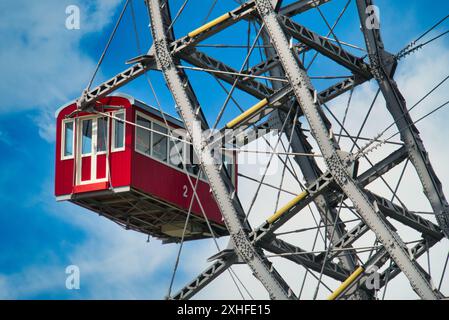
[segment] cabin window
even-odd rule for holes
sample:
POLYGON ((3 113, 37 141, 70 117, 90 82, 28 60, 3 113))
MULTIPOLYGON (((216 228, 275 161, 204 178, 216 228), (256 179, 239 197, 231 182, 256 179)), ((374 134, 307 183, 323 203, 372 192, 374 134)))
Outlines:
POLYGON ((74 123, 73 119, 68 121, 64 121, 63 123, 62 138, 62 158, 64 159, 68 159, 73 157, 74 153, 74 123))
POLYGON ((97 123, 97 152, 106 152, 108 136, 108 119, 104 117, 100 118, 98 118, 97 123))
POLYGON ((197 157, 192 145, 190 144, 189 143, 187 150, 188 148, 188 152, 186 156, 186 168, 188 172, 194 175, 198 175, 198 173, 200 169, 199 161, 198 157, 197 157))
POLYGON ((89 120, 82 120, 82 136, 81 141, 82 151, 82 155, 87 155, 92 153, 92 126, 93 120, 91 119, 87 119, 89 120))
POLYGON ((148 129, 151 129, 151 122, 147 119, 139 115, 137 115, 136 120, 137 127, 136 128, 136 138, 135 142, 136 144, 135 146, 136 150, 142 153, 147 155, 151 155, 151 131, 149 130, 148 129))
POLYGON ((152 142, 152 156, 156 158, 165 162, 167 162, 168 156, 168 129, 156 123, 153 123, 152 142))
POLYGON ((233 153, 228 151, 225 151, 224 150, 222 160, 223 158, 223 164, 225 167, 232 181, 234 185, 235 183, 235 170, 234 157, 233 153))
POLYGON ((116 113, 115 114, 115 118, 113 121, 113 151, 120 151, 124 150, 125 144, 125 122, 124 124, 125 117, 125 113, 123 112, 118 112, 116 113))
POLYGON ((177 135, 175 131, 177 130, 174 130, 173 134, 175 139, 170 139, 169 144, 169 163, 174 166, 180 169, 183 169, 185 161, 184 156, 185 158, 185 143, 183 142, 184 138, 182 135, 177 135))

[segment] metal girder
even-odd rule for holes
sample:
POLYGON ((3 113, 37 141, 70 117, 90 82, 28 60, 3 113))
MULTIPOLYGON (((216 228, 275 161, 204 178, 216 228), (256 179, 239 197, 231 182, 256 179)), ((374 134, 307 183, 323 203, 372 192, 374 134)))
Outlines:
MULTIPOLYGON (((273 232, 279 228, 301 210, 308 204, 313 201, 314 197, 315 197, 329 187, 330 183, 332 183, 332 177, 329 173, 325 173, 308 189, 309 197, 303 200, 299 205, 294 207, 288 212, 282 216, 279 220, 272 224, 265 222, 260 227, 255 229, 249 236, 249 237, 254 246, 258 243, 269 243, 273 238, 273 232)), ((190 289, 194 286, 190 284, 180 291, 183 292, 193 290, 193 295, 200 289, 210 283, 213 279, 209 279, 204 280, 203 273, 190 283, 192 284, 201 283, 204 285, 197 290, 190 289)), ((207 270, 212 270, 217 263, 224 268, 224 270, 219 269, 221 273, 228 268, 233 264, 227 264, 222 266, 221 262, 217 262, 205 271, 208 274, 212 273, 207 270)), ((310 265, 317 263, 317 259, 313 258, 306 262, 310 265)), ((178 297, 179 295, 174 296, 178 297)))
POLYGON ((91 90, 84 92, 82 96, 77 100, 77 105, 79 109, 84 109, 93 103, 113 92, 117 89, 125 85, 131 81, 144 74, 147 70, 156 68, 156 64, 154 59, 152 57, 148 57, 148 58, 139 63, 135 64, 112 78, 104 82, 98 86, 91 90))
MULTIPOLYGON (((428 251, 432 247, 438 242, 438 240, 432 239, 424 239, 410 249, 410 251, 414 259, 416 260, 428 251)), ((395 278, 401 271, 399 267, 393 262, 380 276, 380 286, 383 287, 386 283, 387 279, 389 281, 395 278)))
MULTIPOLYGON (((278 118, 280 123, 285 123, 284 132, 294 153, 312 154, 313 150, 302 130, 300 123, 297 123, 295 116, 289 116, 281 110, 277 110, 273 116, 278 118)), ((317 207, 322 220, 331 227, 325 228, 328 237, 332 243, 346 232, 345 226, 338 217, 338 213, 335 207, 331 207, 329 202, 325 195, 321 194, 314 199, 314 202, 317 207)), ((322 173, 314 157, 305 157, 295 156, 294 159, 299 166, 306 182, 307 187, 315 182, 322 174, 322 173)), ((266 30, 262 30, 262 36, 263 42, 266 46, 265 52, 268 60, 277 56, 276 51, 271 47, 267 46, 271 42, 266 30)), ((356 258, 351 255, 343 255, 340 260, 347 270, 353 270, 356 263, 356 258)), ((285 73, 281 65, 277 65, 269 71, 272 77, 285 78, 285 73)), ((282 86, 279 82, 272 81, 272 87, 278 89, 282 86)), ((296 100, 289 103, 296 103, 296 100)))
MULTIPOLYGON (((154 51, 154 46, 149 49, 148 55, 140 57, 132 60, 141 60, 129 68, 93 89, 83 93, 83 95, 77 102, 79 109, 85 109, 94 102, 104 97, 133 80, 142 75, 148 70, 157 68, 155 59, 153 55, 154 51)), ((254 12, 254 1, 250 1, 229 12, 230 18, 210 29, 205 31, 194 37, 186 36, 176 40, 174 39, 173 28, 167 34, 168 41, 170 42, 170 51, 174 54, 188 49, 195 44, 215 34, 221 30, 237 22, 254 12)), ((168 2, 166 2, 163 9, 162 16, 164 27, 169 28, 167 22, 170 18, 169 7, 168 2)))
MULTIPOLYGON (((364 191, 372 202, 376 201, 377 207, 382 214, 390 217, 426 235, 439 240, 442 238, 442 234, 441 230, 438 226, 427 220, 390 201, 367 190, 364 191)), ((407 153, 405 147, 400 148, 372 167, 358 177, 359 183, 363 188, 399 164, 407 158, 407 153)), ((352 244, 369 230, 365 223, 361 222, 355 227, 342 237, 339 240, 336 246, 339 248, 346 248, 347 246, 352 244)), ((335 205, 338 198, 334 196, 333 200, 335 205)))
MULTIPOLYGON (((273 233, 297 213, 303 209, 321 194, 326 191, 332 183, 333 179, 329 172, 326 172, 311 185, 307 190, 311 197, 302 201, 299 206, 293 208, 278 221, 271 225, 267 223, 263 224, 253 232, 250 236, 253 242, 259 242, 263 243, 269 241, 273 233)), ((363 174, 359 176, 359 183, 363 186, 365 186, 390 170, 401 162, 406 159, 406 153, 403 147, 399 149, 374 166, 363 174)), ((333 243, 333 247, 336 251, 349 248, 354 242, 371 229, 363 222, 360 223, 344 234, 333 243)), ((328 260, 338 257, 339 253, 333 253, 328 260)), ((386 261, 389 256, 383 259, 386 261)), ((312 261, 307 262, 311 263, 312 261)))
POLYGON ((286 86, 273 93, 270 97, 266 98, 231 121, 227 123, 225 127, 209 138, 209 147, 214 147, 223 144, 223 140, 225 143, 231 143, 238 146, 243 146, 261 137, 260 132, 257 131, 258 127, 252 130, 244 131, 255 124, 278 108, 282 108, 283 103, 288 99, 292 90, 290 86, 286 86))
POLYGON ((385 216, 390 217, 400 222, 405 225, 418 231, 422 233, 424 237, 429 238, 433 238, 437 240, 441 240, 444 236, 441 230, 441 228, 429 220, 425 219, 418 215, 411 212, 405 208, 401 206, 394 203, 393 202, 365 189, 366 193, 372 202, 376 204, 378 208, 385 216))
POLYGON ((258 11, 272 40, 274 46, 279 56, 287 77, 291 83, 297 99, 301 102, 301 106, 327 165, 342 190, 351 200, 364 220, 400 267, 409 280, 412 287, 422 299, 437 299, 438 295, 416 265, 410 258, 403 242, 384 220, 380 218, 372 204, 354 180, 348 166, 347 158, 343 158, 337 147, 336 143, 325 124, 320 112, 320 107, 313 97, 310 92, 310 80, 307 74, 300 66, 299 62, 289 48, 289 42, 274 10, 272 4, 269 0, 255 0, 258 11))
POLYGON ((362 174, 358 176, 358 180, 360 184, 364 187, 368 185, 380 177, 384 175, 392 169, 404 161, 408 158, 408 153, 406 147, 402 147, 389 155, 381 161, 377 163, 370 168, 362 174))
POLYGON ((205 270, 192 281, 174 295, 167 298, 174 300, 187 300, 191 298, 215 279, 235 263, 239 260, 235 254, 230 254, 226 256, 219 259, 215 260, 215 262, 205 270))
MULTIPOLYGON (((265 58, 268 60, 265 60, 258 63, 252 67, 245 71, 246 74, 255 76, 260 75, 276 67, 281 66, 279 59, 279 58, 275 53, 265 58)), ((298 54, 299 55, 311 49, 303 44, 301 44, 301 45, 298 49, 297 55, 298 54)), ((264 45, 267 46, 271 49, 271 43, 267 44, 264 45)), ((246 79, 248 78, 243 78, 246 79)))
MULTIPOLYGON (((364 83, 369 80, 358 76, 352 76, 325 89, 317 94, 317 98, 319 99, 322 104, 330 101, 364 83)), ((272 56, 266 60, 254 66, 249 70, 245 72, 250 75, 259 75, 269 71, 279 66, 279 58, 276 54, 276 56, 272 56)), ((243 81, 250 78, 243 78, 243 81)))
POLYGON ((356 87, 366 82, 367 80, 361 77, 353 76, 335 84, 326 89, 322 91, 318 94, 318 98, 321 104, 324 104, 355 88, 356 87))
POLYGON ((210 24, 211 28, 206 28, 202 31, 196 35, 192 36, 192 33, 174 41, 169 44, 169 50, 174 54, 184 50, 189 47, 212 36, 222 30, 232 25, 254 13, 255 10, 254 1, 248 1, 235 9, 227 13, 228 17, 217 23, 210 24))
POLYGON ((228 73, 210 73, 216 77, 230 84, 236 83, 236 87, 243 91, 248 93, 259 99, 265 98, 273 94, 273 89, 269 88, 263 84, 251 78, 245 80, 240 76, 233 74, 228 74, 231 73, 238 73, 238 71, 230 67, 224 63, 213 58, 202 52, 195 50, 191 50, 187 52, 182 52, 177 56, 196 67, 207 69, 228 72, 228 73))
POLYGON ((193 147, 199 159, 202 168, 209 182, 212 192, 219 207, 237 253, 252 270, 257 279, 259 279, 272 299, 289 299, 294 298, 294 294, 285 282, 262 254, 251 245, 248 238, 241 218, 244 211, 234 191, 229 189, 224 180, 228 177, 222 166, 220 170, 213 155, 212 150, 207 146, 196 111, 192 102, 187 95, 172 55, 169 49, 161 12, 160 0, 146 0, 151 16, 151 29, 155 45, 155 52, 157 61, 161 68, 168 86, 177 104, 179 111, 191 138, 193 147))
MULTIPOLYGON (((184 90, 188 97, 191 102, 192 102, 201 124, 201 128, 206 131, 209 127, 206 118, 202 110, 188 78, 186 75, 184 70, 179 70, 178 73, 180 79, 184 86, 184 90)), ((169 29, 169 27, 172 23, 170 7, 169 1, 166 1, 161 9, 162 23, 164 28, 167 41, 171 43, 175 40, 175 36, 173 28, 169 29)), ((181 63, 177 57, 173 57, 173 61, 177 64, 181 63)), ((155 42, 149 51, 154 52, 156 51, 155 42)), ((233 184, 227 181, 229 187, 233 184)), ((158 67, 161 67, 160 63, 158 63, 158 67)))
MULTIPOLYGON (((346 233, 346 227, 338 216, 338 212, 335 205, 331 204, 325 192, 317 196, 314 201, 322 220, 329 227, 325 228, 328 238, 332 244, 343 235, 346 233)), ((306 137, 303 133, 299 124, 295 128, 292 135, 291 126, 287 126, 285 132, 291 144, 292 152, 308 154, 313 153, 311 145, 308 142, 306 137)), ((311 157, 305 157, 295 156, 294 158, 296 162, 300 167, 307 185, 308 186, 315 182, 322 174, 322 173, 315 159, 311 157)), ((347 270, 353 270, 356 264, 356 258, 349 254, 345 255, 342 255, 340 259, 342 263, 347 270)), ((279 116, 282 120, 283 116, 279 110, 279 116)))
POLYGON ((384 48, 379 28, 368 28, 366 21, 372 17, 373 12, 369 9, 373 7, 373 0, 358 0, 356 1, 368 51, 372 66, 376 66, 376 79, 385 98, 387 107, 393 118, 394 118, 402 140, 406 146, 408 151, 410 160, 414 166, 421 181, 425 195, 429 200, 435 214, 437 221, 447 237, 449 237, 449 205, 442 190, 442 186, 430 162, 428 154, 420 137, 419 132, 410 116, 407 109, 406 102, 393 78, 397 64, 391 54, 387 53, 384 48))
MULTIPOLYGON (((439 227, 430 221, 423 218, 392 202, 369 191, 365 190, 365 191, 372 202, 373 201, 378 208, 380 213, 386 217, 390 217, 400 222, 405 225, 414 229, 422 233, 425 237, 434 241, 438 241, 442 239, 444 235, 439 227)), ((368 226, 362 221, 337 241, 335 245, 336 249, 348 248, 348 246, 352 244, 369 230, 368 226)))
POLYGON ((332 262, 328 261, 323 269, 324 257, 321 255, 316 255, 312 253, 308 253, 304 250, 278 238, 275 238, 269 241, 263 242, 260 244, 264 249, 272 253, 280 255, 285 254, 283 257, 289 260, 319 273, 323 270, 323 274, 339 281, 344 281, 349 275, 347 270, 332 262))
MULTIPOLYGON (((364 272, 341 293, 337 299, 352 299, 357 290, 361 288, 365 290, 369 290, 366 285, 366 283, 370 278, 372 272, 382 267, 391 258, 385 248, 382 248, 373 255, 365 265, 364 269, 369 272, 364 272)), ((432 239, 428 240, 424 239, 409 250, 411 256, 413 260, 416 260, 429 250, 433 246, 439 241, 432 239)), ((380 274, 380 283, 379 289, 381 289, 387 282, 392 280, 401 273, 401 269, 397 266, 394 260, 391 265, 386 270, 380 274)), ((429 282, 431 282, 430 275, 419 266, 421 271, 429 282)), ((439 299, 444 298, 438 291, 437 294, 439 299)))
POLYGON ((282 26, 289 35, 308 46, 319 52, 323 55, 346 67, 354 73, 367 79, 372 78, 369 65, 364 62, 361 58, 357 57, 346 51, 342 47, 323 37, 303 26, 293 21, 289 18, 285 16, 279 15, 278 18, 282 26))
MULTIPOLYGON (((362 236, 368 231, 370 230, 366 223, 362 221, 345 234, 338 239, 334 244, 333 247, 337 250, 348 248, 358 239, 362 236)), ((329 260, 334 259, 332 258, 338 257, 339 253, 335 253, 330 255, 329 260)))
POLYGON ((380 268, 387 262, 389 257, 388 253, 385 248, 381 248, 375 253, 363 267, 363 271, 341 292, 334 299, 343 300, 352 300, 356 298, 357 292, 360 292, 360 289, 370 291, 365 284, 368 280, 371 274, 371 270, 374 270, 380 268))
MULTIPOLYGON (((358 184, 363 188, 370 184, 387 173, 401 163, 406 159, 408 154, 405 148, 402 147, 392 153, 379 162, 375 164, 363 173, 358 176, 357 179, 358 184)), ((338 193, 331 196, 330 199, 332 204, 336 205, 339 200, 338 197, 338 193)))
POLYGON ((294 206, 273 223, 265 222, 257 228, 250 234, 250 238, 251 242, 256 243, 259 241, 263 241, 263 239, 269 237, 278 229, 309 204, 318 196, 324 192, 333 182, 333 178, 330 172, 326 172, 318 179, 314 183, 308 187, 305 191, 307 195, 304 199, 294 206))
POLYGON ((332 0, 299 0, 297 1, 292 3, 281 8, 279 11, 280 14, 283 15, 290 17, 298 14, 303 13, 311 9, 322 5, 331 1, 332 0))
MULTIPOLYGON (((263 74, 280 65, 279 57, 277 55, 273 55, 265 58, 267 59, 265 60, 260 62, 245 71, 245 73, 249 75, 256 76, 263 74)), ((251 78, 247 77, 242 79, 244 81, 251 78)))

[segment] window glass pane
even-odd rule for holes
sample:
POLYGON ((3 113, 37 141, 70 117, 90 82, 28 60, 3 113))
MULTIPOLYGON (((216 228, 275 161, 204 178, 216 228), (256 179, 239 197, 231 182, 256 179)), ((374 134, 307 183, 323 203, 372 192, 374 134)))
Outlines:
POLYGON ((83 155, 92 153, 92 121, 91 119, 89 120, 83 120, 82 123, 82 153, 83 155))
POLYGON ((97 152, 104 152, 106 151, 107 137, 108 133, 107 132, 107 118, 102 117, 104 118, 98 118, 97 123, 97 128, 98 126, 97 133, 97 152))
POLYGON ((232 152, 223 151, 223 163, 230 177, 232 178, 234 173, 233 156, 232 152))
POLYGON ((167 161, 168 155, 168 137, 165 135, 168 134, 168 129, 158 124, 154 123, 153 124, 153 134, 152 155, 156 158, 163 161, 167 161), (164 134, 160 134, 157 132, 160 132, 164 134))
POLYGON ((64 140, 64 156, 66 157, 73 156, 73 136, 74 134, 73 129, 74 123, 75 122, 71 121, 70 122, 66 122, 64 123, 65 127, 64 132, 65 133, 64 140))
MULTIPOLYGON (((169 163, 172 165, 177 167, 181 169, 183 168, 183 163, 185 162, 184 157, 184 150, 185 146, 184 142, 180 141, 181 140, 170 140, 169 143, 170 146, 169 151, 169 163)), ((179 139, 184 140, 183 136, 176 136, 177 139, 179 139)))
POLYGON ((194 175, 197 175, 199 171, 200 167, 198 158, 197 158, 196 154, 193 149, 193 145, 189 145, 187 149, 188 149, 187 160, 186 168, 188 172, 194 175))
MULTIPOLYGON (((118 120, 114 120, 114 129, 115 127, 114 134, 114 147, 115 149, 119 149, 124 147, 125 129, 125 125, 123 121, 118 120)), ((124 120, 124 113, 117 113, 115 118, 120 118, 118 119, 124 120)))
POLYGON ((137 150, 145 154, 150 155, 151 154, 150 149, 151 151, 150 145, 151 147, 151 133, 149 130, 143 129, 146 128, 151 129, 151 122, 148 120, 140 116, 137 116, 137 120, 136 122, 138 126, 137 128, 136 126, 136 150, 137 150), (140 127, 145 127, 143 128, 140 127))

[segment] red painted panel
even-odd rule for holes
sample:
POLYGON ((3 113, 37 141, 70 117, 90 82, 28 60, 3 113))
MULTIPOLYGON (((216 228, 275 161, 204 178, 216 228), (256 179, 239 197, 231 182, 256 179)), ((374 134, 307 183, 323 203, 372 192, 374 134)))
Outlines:
POLYGON ((82 157, 81 162, 81 181, 88 181, 92 180, 91 175, 91 157, 89 156, 85 156, 87 157, 82 157))
POLYGON ((61 141, 62 121, 65 117, 67 115, 74 111, 77 105, 72 104, 61 111, 58 116, 56 126, 56 135, 55 170, 55 195, 58 196, 64 195, 71 194, 74 182, 74 159, 61 160, 61 141))
MULTIPOLYGON (((111 152, 109 156, 110 158, 110 166, 111 182, 113 187, 130 186, 131 182, 131 161, 133 146, 134 126, 128 123, 125 126, 125 151, 111 152)), ((126 120, 130 122, 134 122, 133 115, 133 111, 129 103, 126 108, 125 113, 126 120)), ((112 130, 112 125, 111 125, 109 130, 112 130)), ((111 131, 109 136, 112 136, 112 131, 111 131)))
MULTIPOLYGON (((177 170, 162 163, 134 151, 132 166, 133 177, 132 175, 132 187, 136 188, 174 205, 182 208, 188 211, 193 191, 185 173, 177 170)), ((198 184, 197 192, 202 205, 207 215, 209 220, 222 224, 222 217, 218 207, 210 191, 210 186, 201 180, 198 184)), ((203 216, 197 201, 195 200, 192 209, 193 213, 201 217, 203 216)))
POLYGON ((109 189, 108 188, 108 182, 99 182, 101 183, 97 183, 82 185, 75 186, 73 189, 73 193, 80 193, 96 191, 109 189))
POLYGON ((96 178, 99 179, 103 179, 107 177, 107 158, 105 154, 100 154, 102 155, 97 155, 97 166, 96 171, 97 169, 96 178))

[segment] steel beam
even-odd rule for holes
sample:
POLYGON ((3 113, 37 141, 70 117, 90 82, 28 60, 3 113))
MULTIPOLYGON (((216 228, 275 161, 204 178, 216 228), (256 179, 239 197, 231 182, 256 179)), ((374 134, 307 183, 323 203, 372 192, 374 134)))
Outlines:
POLYGON ((367 79, 372 78, 369 65, 365 63, 362 59, 353 55, 345 50, 340 46, 334 43, 328 39, 323 37, 303 26, 293 21, 289 18, 285 16, 279 16, 278 20, 282 26, 289 35, 325 56, 333 60, 339 64, 346 67, 354 73, 367 79))
POLYGON ((231 254, 227 256, 219 259, 218 259, 210 266, 205 270, 198 275, 194 280, 189 283, 174 295, 167 298, 174 300, 187 300, 191 298, 229 268, 238 260, 236 254, 231 254))
POLYGON ((367 21, 373 18, 373 9, 374 2, 371 0, 356 0, 363 32, 365 36, 365 40, 372 66, 376 68, 376 79, 385 98, 387 107, 395 121, 402 140, 406 146, 408 151, 410 160, 417 172, 423 187, 424 193, 429 200, 435 214, 437 221, 447 237, 449 237, 449 205, 443 192, 441 183, 436 174, 430 162, 428 154, 420 137, 419 132, 414 123, 407 109, 406 102, 393 78, 397 64, 392 55, 386 52, 382 39, 380 29, 367 26, 367 21))
POLYGON ((326 262, 324 269, 323 266, 324 260, 322 255, 317 255, 312 253, 308 253, 304 250, 285 241, 278 238, 275 238, 270 241, 262 242, 261 245, 264 249, 274 254, 283 255, 282 257, 305 267, 319 273, 323 270, 323 274, 339 281, 344 281, 349 275, 347 270, 330 261, 326 262))
MULTIPOLYGON (((346 300, 350 300, 354 298, 354 294, 361 288, 370 291, 367 287, 366 283, 370 280, 371 272, 379 269, 389 261, 390 256, 384 247, 382 248, 373 255, 365 265, 364 269, 368 271, 361 274, 351 285, 347 287, 345 291, 340 294, 337 299, 346 300)), ((412 248, 409 251, 413 260, 416 260, 424 254, 439 241, 432 239, 429 240, 423 239, 412 248)), ((379 276, 380 283, 378 290, 385 286, 387 282, 392 280, 401 273, 401 269, 397 266, 394 260, 391 265, 383 272, 379 276)), ((429 282, 431 282, 430 276, 419 266, 420 270, 429 282)), ((438 299, 444 298, 441 293, 437 292, 438 299)))
POLYGON ((153 57, 148 57, 148 58, 139 63, 135 64, 112 78, 104 82, 98 86, 91 90, 84 92, 82 96, 77 100, 77 105, 79 109, 83 110, 87 108, 95 102, 113 92, 119 88, 125 85, 131 81, 144 74, 148 70, 156 68, 156 64, 153 57))
POLYGON ((263 99, 273 94, 274 90, 251 78, 245 80, 240 76, 233 74, 228 74, 231 73, 238 73, 239 72, 224 63, 213 58, 202 52, 196 50, 192 50, 188 52, 182 52, 178 54, 178 57, 197 67, 212 70, 225 71, 229 73, 218 73, 209 72, 209 73, 222 80, 232 85, 235 81, 237 88, 252 95, 258 99, 263 99))
POLYGON ((161 12, 160 0, 147 0, 152 22, 151 29, 155 45, 156 59, 161 68, 169 88, 172 93, 184 122, 192 140, 192 146, 197 154, 203 170, 209 182, 213 194, 222 214, 237 253, 252 270, 257 279, 259 279, 272 299, 289 299, 294 298, 293 292, 261 253, 250 244, 241 217, 244 212, 239 202, 233 199, 238 199, 235 194, 224 182, 225 174, 217 165, 213 155, 213 151, 207 146, 196 111, 192 102, 186 93, 185 88, 177 70, 172 54, 169 49, 161 12))
MULTIPOLYGON (((325 228, 330 243, 332 243, 346 233, 346 227, 338 217, 338 213, 335 207, 331 205, 324 193, 316 196, 314 201, 322 220, 330 227, 325 228)), ((286 123, 284 131, 293 152, 305 154, 313 154, 312 146, 308 143, 307 138, 303 132, 301 126, 293 116, 288 119, 286 114, 281 110, 277 110, 273 116, 281 123, 286 123)), ((314 157, 305 157, 295 156, 294 159, 300 168, 306 182, 306 186, 310 186, 323 174, 314 157)), ((265 51, 268 61, 276 57, 280 65, 271 68, 269 72, 272 77, 285 78, 285 74, 275 50, 267 45, 271 43, 270 38, 266 30, 262 30, 262 38, 266 47, 265 51)), ((356 264, 356 258, 353 254, 340 255, 340 261, 346 270, 353 270, 356 264)), ((273 88, 278 89, 281 85, 277 82, 272 81, 273 88)), ((297 103, 295 101, 290 103, 297 103)))
POLYGON ((322 5, 331 1, 332 0, 299 0, 292 3, 281 8, 279 12, 282 16, 283 15, 290 17, 298 14, 303 13, 311 9, 322 5))
POLYGON ((362 174, 358 176, 358 181, 360 182, 361 186, 365 187, 373 182, 380 177, 384 175, 398 165, 404 161, 408 158, 408 153, 406 147, 402 147, 392 153, 382 160, 374 165, 362 174))
POLYGON ((418 215, 411 212, 402 206, 398 205, 387 199, 367 190, 366 189, 366 193, 372 202, 376 204, 378 208, 385 216, 390 217, 415 230, 422 233, 424 237, 429 238, 433 238, 437 240, 441 240, 444 236, 440 227, 432 222, 418 215))
POLYGON ((192 33, 192 32, 185 36, 170 43, 169 45, 169 49, 172 54, 176 54, 196 44, 197 43, 206 39, 226 28, 253 14, 255 10, 254 1, 248 1, 235 9, 227 13, 227 19, 216 20, 216 23, 210 24, 209 22, 201 33, 196 34, 196 32, 192 33))
POLYGON ((299 62, 289 48, 289 42, 274 10, 269 0, 255 0, 258 11, 272 40, 273 44, 279 56, 287 77, 291 83, 297 99, 301 102, 301 107, 310 125, 313 134, 320 148, 328 167, 342 190, 351 200, 359 213, 367 224, 397 263, 408 278, 413 289, 424 299, 437 299, 438 295, 409 256, 404 244, 397 234, 389 228, 385 221, 378 216, 376 210, 354 180, 348 166, 347 159, 342 156, 337 147, 336 143, 322 119, 319 106, 309 91, 310 80, 307 74, 300 66, 299 62))

